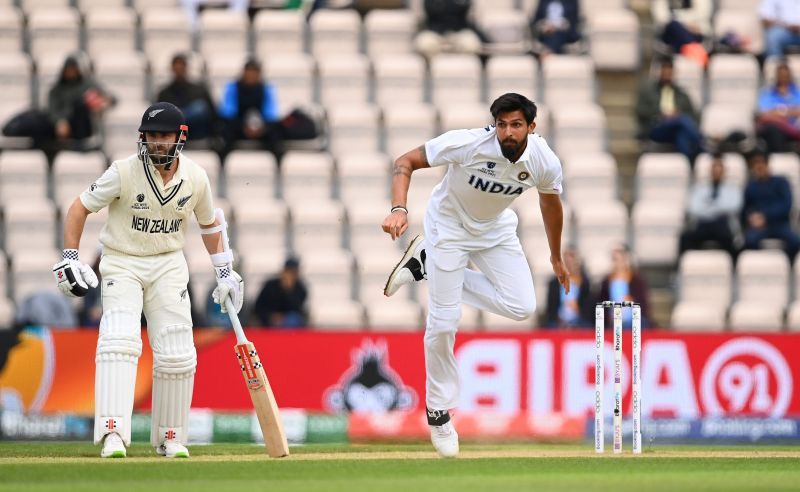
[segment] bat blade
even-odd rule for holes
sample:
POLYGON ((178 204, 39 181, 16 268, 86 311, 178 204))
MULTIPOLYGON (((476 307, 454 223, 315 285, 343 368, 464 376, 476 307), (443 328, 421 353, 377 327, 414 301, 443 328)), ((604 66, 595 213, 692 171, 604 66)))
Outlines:
POLYGON ((272 457, 282 457, 290 455, 287 441, 280 418, 279 409, 257 352, 254 346, 251 342, 235 345, 235 352, 243 374, 262 432, 268 454, 272 457))

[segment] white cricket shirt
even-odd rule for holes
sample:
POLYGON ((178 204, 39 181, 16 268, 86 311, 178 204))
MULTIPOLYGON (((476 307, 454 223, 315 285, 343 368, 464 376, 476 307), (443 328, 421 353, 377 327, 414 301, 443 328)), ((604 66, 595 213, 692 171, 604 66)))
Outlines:
POLYGON ((184 245, 186 228, 190 215, 194 214, 201 225, 210 225, 215 220, 210 183, 205 170, 181 153, 178 168, 170 182, 165 184, 155 168, 144 163, 135 154, 125 159, 114 161, 101 177, 80 195, 81 202, 90 212, 96 212, 106 206, 110 207, 108 219, 102 230, 99 238, 103 246, 132 256, 150 256, 180 250, 184 245))
POLYGON ((449 165, 448 171, 442 181, 434 188, 428 206, 435 215, 444 215, 457 219, 469 233, 476 235, 483 234, 492 228, 502 213, 514 213, 507 207, 526 190, 534 187, 541 193, 560 194, 562 190, 562 171, 560 162, 541 136, 534 134, 529 134, 526 148, 519 160, 513 163, 503 156, 494 125, 485 128, 449 131, 427 142, 425 146, 428 162, 431 167, 449 165))

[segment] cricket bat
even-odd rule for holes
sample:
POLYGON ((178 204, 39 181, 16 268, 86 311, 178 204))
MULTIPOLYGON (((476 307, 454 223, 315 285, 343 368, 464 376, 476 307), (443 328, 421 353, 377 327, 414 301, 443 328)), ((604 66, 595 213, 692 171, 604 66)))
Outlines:
POLYGON ((262 431, 267 451, 270 457, 284 457, 290 455, 287 441, 280 418, 279 409, 257 352, 253 344, 246 338, 234 306, 230 298, 226 296, 225 303, 226 309, 231 321, 236 337, 237 343, 234 348, 242 372, 262 431))

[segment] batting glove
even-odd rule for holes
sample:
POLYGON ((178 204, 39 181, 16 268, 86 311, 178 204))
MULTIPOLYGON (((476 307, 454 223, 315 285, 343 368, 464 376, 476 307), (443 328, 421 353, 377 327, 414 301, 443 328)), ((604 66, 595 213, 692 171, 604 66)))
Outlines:
POLYGON ((236 309, 237 314, 241 310, 243 303, 244 284, 241 276, 226 265, 227 266, 215 267, 217 282, 217 286, 212 293, 212 298, 214 302, 220 305, 223 313, 227 312, 224 301, 226 297, 230 297, 231 300, 236 309))
POLYGON ((98 286, 98 279, 92 268, 88 265, 80 262, 78 258, 78 251, 75 249, 65 249, 63 252, 63 261, 56 263, 53 267, 53 273, 60 291, 69 297, 82 297, 87 294, 89 287, 93 288, 98 286))

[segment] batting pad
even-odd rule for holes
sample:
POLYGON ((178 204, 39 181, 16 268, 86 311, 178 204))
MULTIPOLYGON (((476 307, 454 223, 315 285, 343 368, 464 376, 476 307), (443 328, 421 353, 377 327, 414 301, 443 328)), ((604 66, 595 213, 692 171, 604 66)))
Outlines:
POLYGON ((190 325, 172 325, 162 328, 151 329, 154 335, 153 344, 154 361, 151 436, 151 444, 155 447, 160 446, 166 439, 174 439, 181 443, 186 443, 188 435, 187 423, 192 397, 196 360, 196 354, 190 325))
POLYGON ((140 315, 130 310, 116 308, 105 312, 101 320, 96 355, 94 444, 99 444, 107 433, 116 432, 121 436, 125 444, 129 446, 131 439, 131 419, 138 359, 141 353, 140 315))

